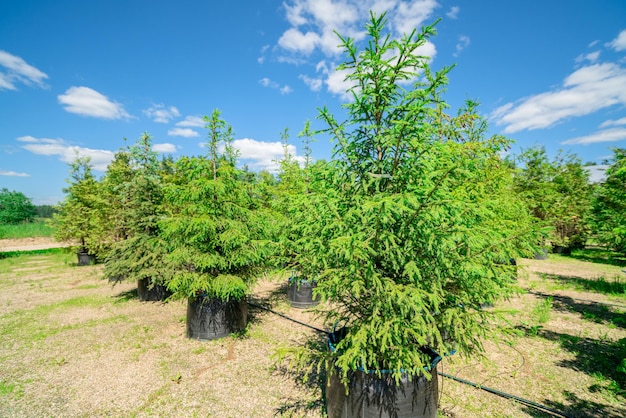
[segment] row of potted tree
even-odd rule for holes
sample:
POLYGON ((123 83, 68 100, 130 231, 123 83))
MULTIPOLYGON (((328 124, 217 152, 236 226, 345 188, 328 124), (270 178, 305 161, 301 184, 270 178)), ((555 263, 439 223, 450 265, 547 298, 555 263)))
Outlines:
POLYGON ((482 307, 514 292, 513 266, 503 261, 536 254, 544 235, 539 217, 533 217, 526 200, 518 198, 513 166, 500 156, 509 147, 509 140, 498 135, 489 136, 486 122, 478 113, 476 103, 470 101, 453 116, 443 98, 449 67, 435 72, 419 50, 436 33, 434 24, 394 40, 385 31, 385 15, 372 15, 367 26, 367 43, 361 50, 352 38, 340 37, 347 59, 339 68, 347 71, 352 100, 345 105, 346 119, 340 121, 325 107, 318 114, 335 146, 333 160, 311 162, 309 123, 303 131, 306 158, 303 169, 286 151, 277 181, 270 173, 253 173, 237 167, 232 131, 217 110, 205 118, 208 137, 206 156, 159 160, 152 149, 150 135, 144 134, 135 144, 117 152, 101 182, 94 179, 87 159, 79 158, 71 165, 68 193, 57 218, 60 239, 77 239, 83 248, 104 261, 104 277, 113 280, 136 280, 148 290, 160 289, 157 295, 188 300, 187 333, 190 338, 212 339, 242 328, 246 323, 246 296, 264 269, 278 267, 295 272, 294 277, 316 282, 314 296, 323 302, 317 309, 332 330, 326 350, 312 350, 305 346, 279 351, 279 358, 289 358, 289 364, 301 371, 326 370, 330 384, 327 394, 329 416, 361 416, 366 410, 382 416, 436 416, 436 367, 441 356, 457 351, 465 356, 481 350, 481 342, 488 335, 491 312, 482 307))

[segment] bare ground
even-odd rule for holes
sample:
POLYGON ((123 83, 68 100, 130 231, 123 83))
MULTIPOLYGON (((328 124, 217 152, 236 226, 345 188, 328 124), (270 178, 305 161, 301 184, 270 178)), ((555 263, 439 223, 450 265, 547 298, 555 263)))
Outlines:
MULTIPOLYGON (((164 416, 215 416, 224 417, 323 416, 323 396, 318 384, 300 385, 295 376, 277 370, 272 356, 277 346, 299 344, 316 332, 262 310, 252 308, 247 335, 206 342, 185 339, 185 305, 181 302, 160 303, 138 302, 133 282, 114 286, 101 279, 101 266, 75 267, 75 256, 54 254, 0 259, 0 417, 164 416)), ((485 357, 466 359, 457 354, 442 361, 440 371, 555 408, 573 417, 626 417, 625 398, 610 390, 610 379, 615 376, 612 353, 620 340, 626 339, 625 307, 616 306, 621 302, 600 293, 575 291, 544 277, 542 273, 595 280, 623 274, 619 268, 558 258, 547 260, 523 260, 524 272, 520 272, 519 285, 530 291, 492 308, 510 322, 510 329, 517 331, 511 337, 485 342, 485 357), (532 309, 548 295, 553 295, 549 321, 539 324, 532 309)), ((516 402, 447 379, 441 381, 440 413, 450 417, 547 417, 516 402)), ((301 321, 323 328, 308 312, 289 307, 280 281, 262 280, 251 299, 301 321)))
POLYGON ((36 237, 32 238, 12 239, 0 239, 0 252, 15 251, 24 251, 39 250, 51 248, 60 248, 69 246, 70 244, 63 242, 59 242, 51 237, 36 237))

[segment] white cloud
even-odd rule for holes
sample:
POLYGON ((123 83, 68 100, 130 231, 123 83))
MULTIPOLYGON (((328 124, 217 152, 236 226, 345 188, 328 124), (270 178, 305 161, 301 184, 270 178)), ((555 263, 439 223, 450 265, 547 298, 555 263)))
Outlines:
POLYGON ((0 170, 0 176, 20 177, 30 177, 30 175, 26 173, 21 173, 13 171, 0 170))
POLYGON ((604 181, 606 178, 606 170, 611 166, 607 165, 595 165, 593 166, 585 166, 584 168, 588 171, 590 176, 588 180, 592 183, 598 183, 604 181))
MULTIPOLYGON (((271 142, 258 141, 250 138, 244 138, 233 141, 233 147, 239 151, 241 161, 250 165, 250 168, 275 172, 278 170, 278 163, 284 156, 283 144, 279 141, 271 142)), ((288 151, 291 155, 296 156, 296 147, 290 144, 288 144, 288 151)))
POLYGON ((341 99, 346 100, 350 100, 353 96, 347 91, 351 88, 357 84, 354 81, 345 79, 350 71, 348 70, 335 70, 328 73, 327 77, 324 82, 327 86, 328 91, 333 94, 340 96, 341 99))
POLYGON ((313 91, 317 92, 320 91, 323 84, 323 80, 320 78, 312 78, 306 75, 302 74, 301 73, 298 77, 313 91))
POLYGON ((162 143, 158 144, 153 144, 153 150, 157 152, 164 153, 172 153, 176 152, 177 149, 175 145, 170 143, 162 143))
POLYGON ((586 60, 592 63, 595 63, 598 59, 600 55, 600 51, 596 51, 586 54, 582 54, 580 55, 576 58, 576 62, 582 62, 586 60))
POLYGON ((261 55, 257 58, 257 62, 260 64, 262 64, 264 63, 266 58, 265 55, 267 51, 270 47, 270 45, 264 45, 261 49, 260 53, 261 55))
POLYGON ((446 14, 447 17, 451 19, 457 19, 460 11, 460 7, 456 6, 453 6, 446 14))
POLYGON ((78 87, 74 86, 68 89, 64 94, 58 96, 58 101, 64 106, 65 110, 71 113, 105 119, 115 119, 130 118, 130 116, 121 104, 110 100, 109 98, 90 88, 82 86, 78 87))
POLYGON ((431 17, 438 4, 436 0, 417 0, 419 1, 408 2, 399 2, 397 9, 397 14, 395 14, 394 18, 397 35, 408 33, 421 26, 431 17))
POLYGON ((453 56, 458 56, 460 52, 466 48, 470 45, 470 40, 469 36, 461 35, 458 42, 456 46, 456 51, 453 56))
POLYGON ((499 125, 504 125, 504 133, 512 133, 524 130, 547 128, 571 117, 587 115, 611 106, 626 104, 626 69, 612 63, 604 63, 583 67, 570 74, 564 81, 562 87, 554 91, 547 92, 528 97, 515 103, 508 103, 498 108, 491 114, 491 118, 499 125))
POLYGON ((611 142, 626 140, 626 128, 613 128, 601 130, 589 135, 573 138, 561 142, 561 144, 567 144, 571 145, 576 144, 587 145, 596 143, 611 142))
POLYGON ((290 28, 281 36, 278 42, 279 46, 290 51, 304 53, 302 54, 308 55, 313 52, 316 47, 320 44, 321 40, 320 36, 318 34, 311 32, 304 34, 297 29, 293 28, 290 28))
POLYGON ((622 30, 616 38, 607 45, 613 48, 613 49, 617 51, 621 51, 626 50, 626 29, 622 30))
POLYGON ((180 113, 176 107, 172 106, 166 108, 163 104, 156 104, 147 109, 142 111, 147 117, 158 123, 169 123, 173 119, 180 116, 180 113))
POLYGON ((275 89, 278 89, 282 95, 291 93, 293 91, 291 87, 287 85, 282 86, 278 83, 266 77, 259 80, 259 84, 260 84, 264 87, 275 89))
POLYGON ((21 84, 30 85, 35 84, 41 87, 46 87, 44 80, 48 78, 47 74, 32 66, 27 63, 20 57, 11 54, 0 49, 0 65, 6 71, 0 72, 0 90, 17 90, 16 84, 21 83, 21 84))
POLYGON ((190 128, 176 128, 168 130, 168 135, 170 136, 191 137, 198 137, 199 133, 196 131, 190 128))
MULTIPOLYGON (((436 0, 414 0, 410 1, 400 0, 291 0, 283 3, 287 20, 292 25, 281 36, 278 41, 278 47, 288 54, 308 56, 314 52, 318 51, 329 57, 334 57, 341 53, 340 43, 335 30, 343 36, 348 36, 358 41, 365 37, 364 24, 368 20, 370 9, 378 14, 386 12, 390 27, 394 30, 396 36, 408 33, 424 24, 432 15, 438 4, 436 0)), ((287 62, 292 61, 300 63, 300 59, 281 57, 279 61, 287 62)))
POLYGON ((187 116, 184 120, 176 123, 176 126, 185 127, 204 127, 205 123, 202 117, 198 116, 187 116))
MULTIPOLYGON (((432 16, 435 9, 439 6, 437 0, 289 0, 283 4, 287 20, 291 25, 279 38, 276 50, 280 54, 277 59, 279 62, 300 65, 320 55, 327 57, 331 61, 335 61, 342 52, 339 39, 335 31, 358 42, 364 39, 366 34, 364 29, 369 17, 370 10, 379 15, 387 11, 388 27, 394 37, 409 33, 423 25, 432 16)), ((350 100, 350 95, 345 91, 352 84, 345 81, 346 72, 336 73, 335 65, 327 66, 323 60, 324 67, 316 66, 317 75, 303 74, 299 76, 312 91, 319 91, 325 84, 330 93, 340 96, 344 100, 350 100)), ((435 45, 431 42, 427 42, 414 53, 432 59, 436 53, 435 45)), ((459 50, 469 45, 469 38, 465 37, 460 41, 459 50)), ((450 11, 458 14, 458 8, 454 8, 450 11)))
POLYGON ((602 128, 603 128, 611 126, 615 126, 626 125, 626 117, 615 120, 608 120, 604 122, 599 126, 602 128))
POLYGON ((101 171, 105 171, 108 165, 112 160, 114 156, 114 152, 107 150, 101 150, 81 147, 69 144, 62 139, 37 138, 30 136, 17 137, 17 141, 27 143, 21 147, 37 155, 58 156, 61 161, 68 163, 73 162, 77 156, 87 156, 91 158, 91 163, 94 170, 101 171))

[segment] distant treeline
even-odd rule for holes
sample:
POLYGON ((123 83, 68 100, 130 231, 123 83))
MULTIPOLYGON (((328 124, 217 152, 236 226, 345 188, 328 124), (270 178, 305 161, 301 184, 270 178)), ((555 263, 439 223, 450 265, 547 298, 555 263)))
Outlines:
POLYGON ((42 218, 52 218, 53 214, 57 212, 57 208, 55 206, 47 205, 35 205, 36 216, 42 218))

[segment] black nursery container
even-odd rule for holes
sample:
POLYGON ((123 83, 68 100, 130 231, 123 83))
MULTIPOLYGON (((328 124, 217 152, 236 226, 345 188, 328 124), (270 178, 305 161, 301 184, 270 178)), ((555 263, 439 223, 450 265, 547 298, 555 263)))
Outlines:
POLYGON ((138 280, 137 287, 138 297, 140 301, 164 301, 173 294, 168 291, 166 287, 160 284, 156 284, 150 289, 150 279, 146 278, 138 280))
POLYGON ((245 329, 247 322, 247 304, 245 300, 232 300, 225 302, 219 299, 209 298, 200 296, 194 299, 189 299, 188 302, 186 320, 186 334, 188 338, 200 340, 211 340, 221 338, 233 333, 245 329))
POLYGON ((288 299, 291 306, 302 309, 310 308, 319 304, 319 297, 313 297, 313 290, 318 284, 314 281, 304 280, 293 277, 289 279, 288 299))
POLYGON ((77 255, 78 261, 78 265, 80 266, 84 266, 91 265, 95 263, 95 255, 90 254, 87 252, 78 252, 77 255))
MULTIPOLYGON (((423 376, 410 378, 404 374, 398 384, 388 371, 382 371, 380 377, 373 371, 358 370, 349 375, 348 395, 336 372, 331 376, 330 383, 326 390, 327 413, 329 418, 437 418, 438 391, 437 366, 441 359, 439 355, 432 350, 424 349, 431 357, 431 364, 428 371, 432 376, 430 380, 423 376)), ((345 334, 345 329, 340 329, 329 336, 329 348, 334 351, 334 346, 345 334)))

